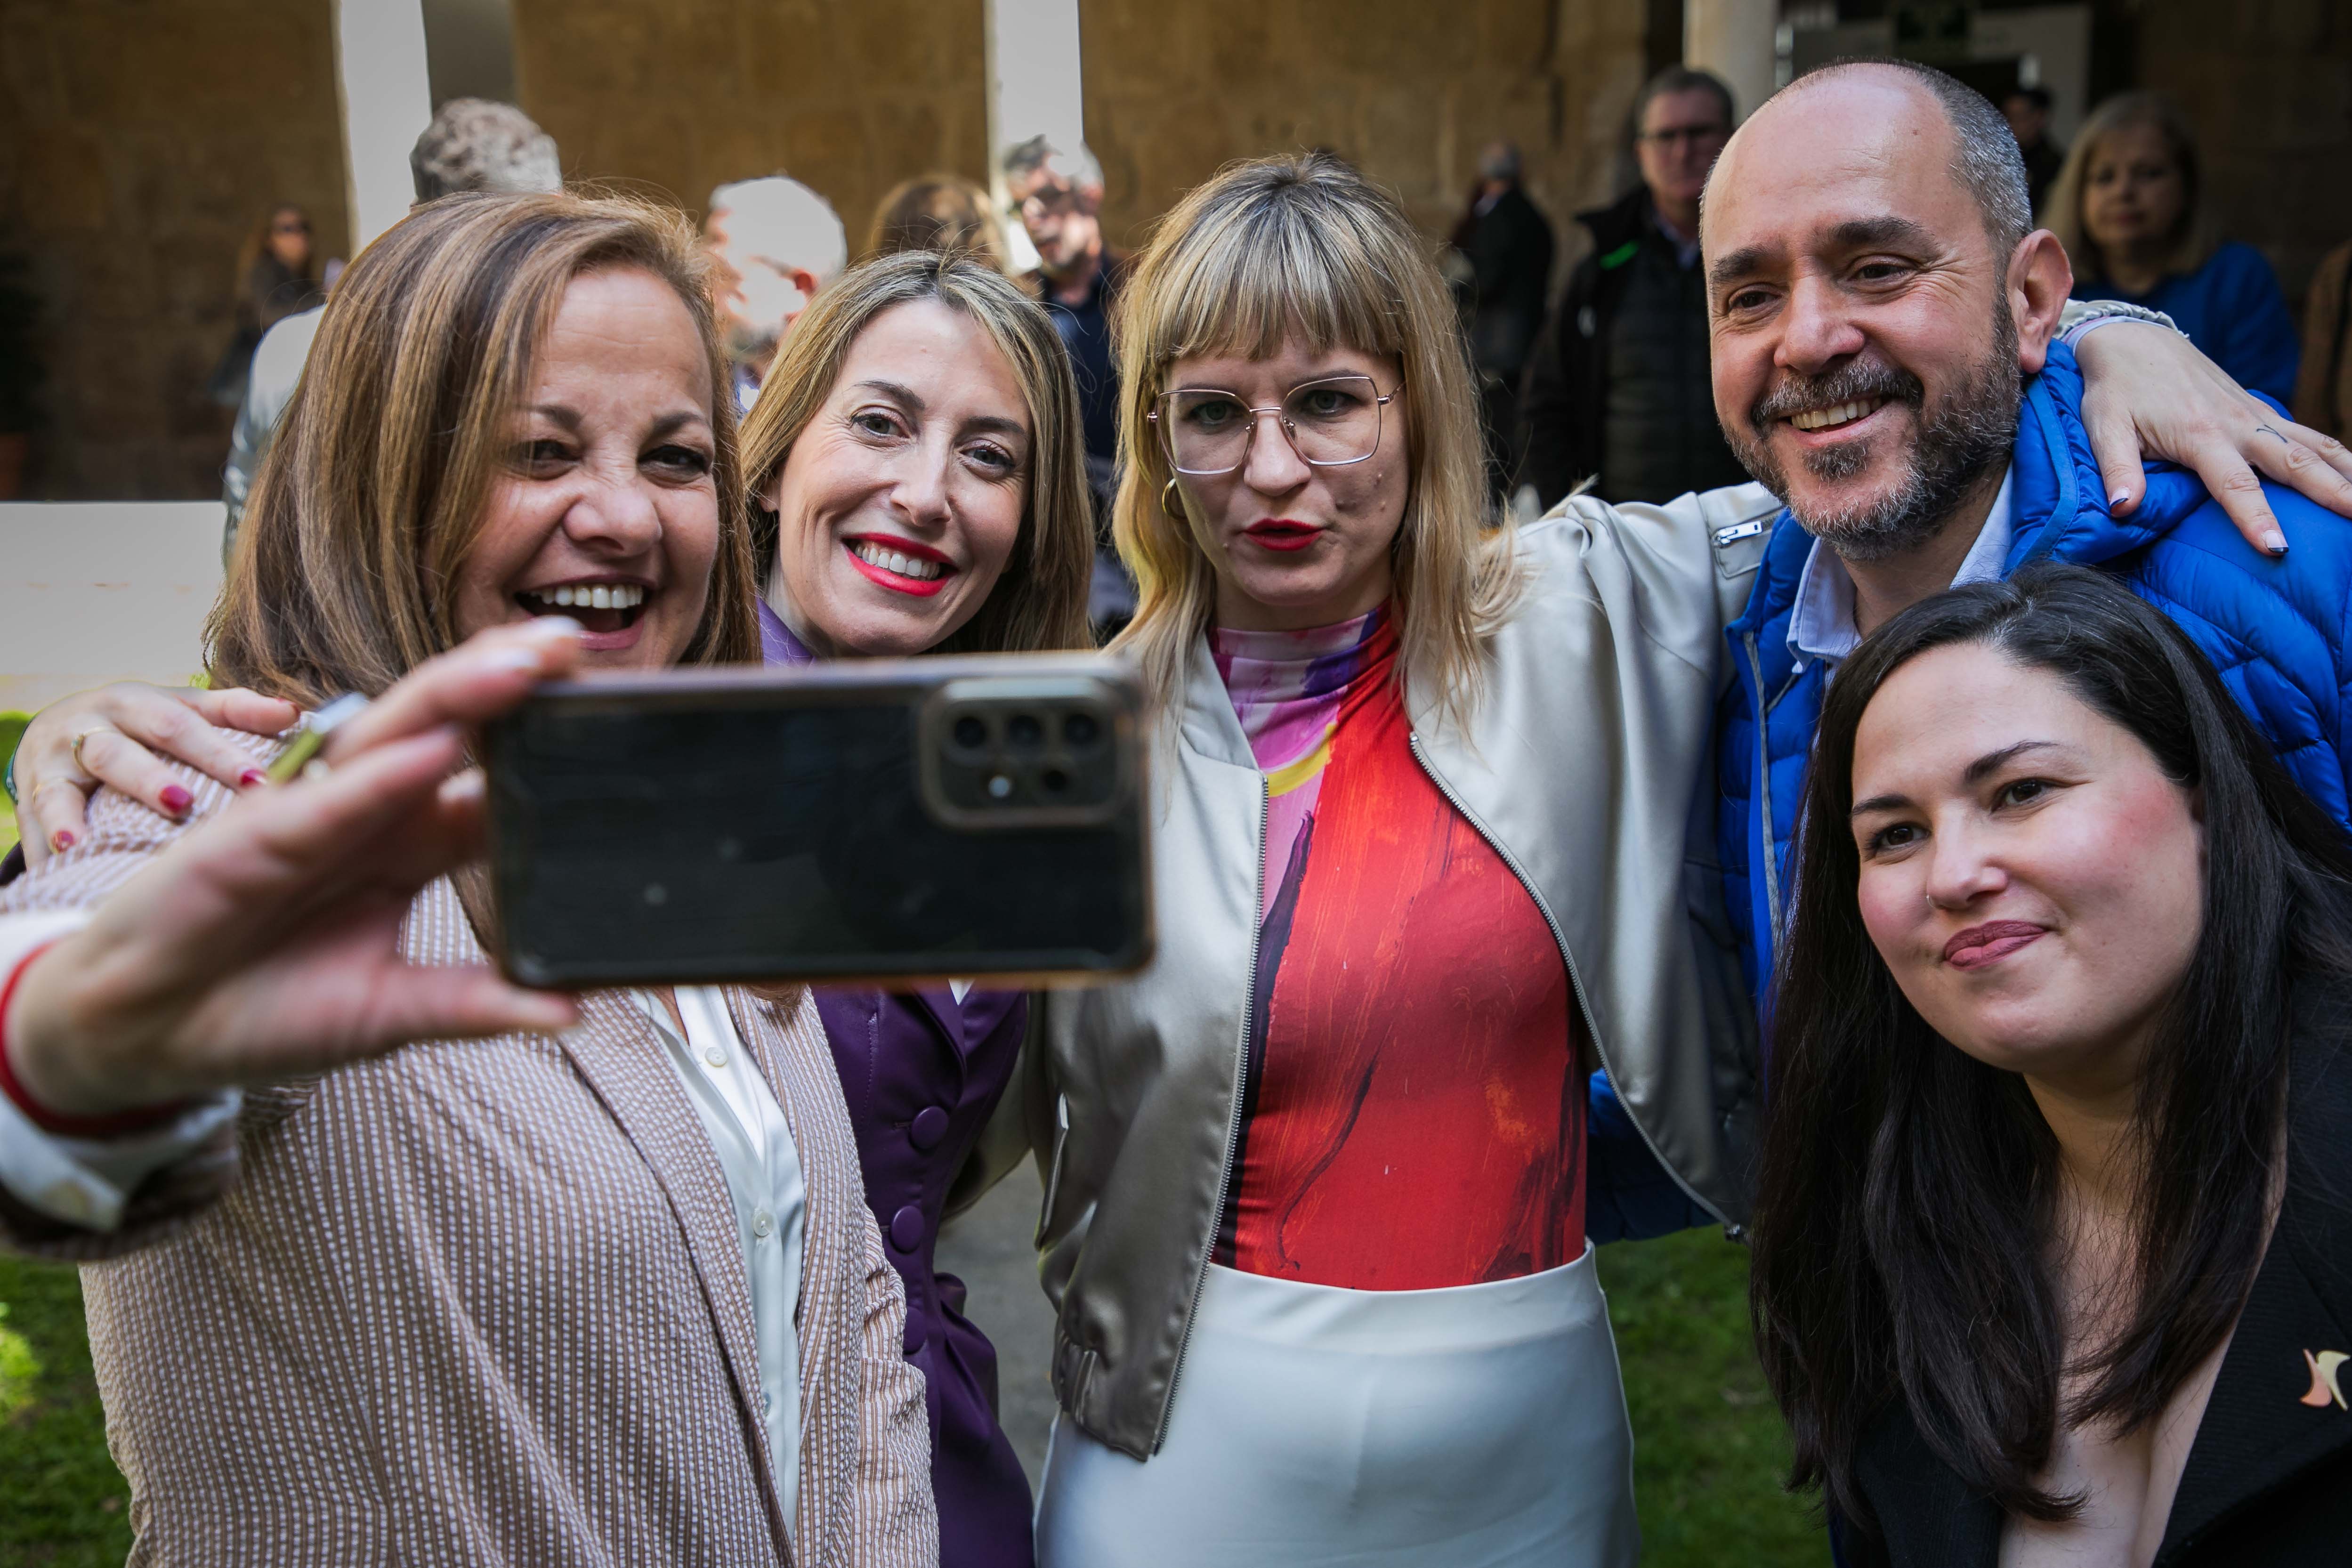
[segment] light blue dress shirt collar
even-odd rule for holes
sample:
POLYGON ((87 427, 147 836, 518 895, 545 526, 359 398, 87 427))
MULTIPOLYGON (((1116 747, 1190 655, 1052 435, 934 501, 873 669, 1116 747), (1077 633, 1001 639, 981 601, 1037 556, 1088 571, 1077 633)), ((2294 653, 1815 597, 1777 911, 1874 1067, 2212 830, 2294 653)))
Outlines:
MULTIPOLYGON (((1789 626, 1788 647, 1798 664, 1817 658, 1834 667, 1850 655, 1862 639, 1856 626, 1854 590, 1850 574, 1836 553, 1817 539, 1807 554, 1789 626)), ((2007 470, 1983 525, 1951 583, 1952 587, 2001 579, 2012 540, 2014 464, 2007 470)))

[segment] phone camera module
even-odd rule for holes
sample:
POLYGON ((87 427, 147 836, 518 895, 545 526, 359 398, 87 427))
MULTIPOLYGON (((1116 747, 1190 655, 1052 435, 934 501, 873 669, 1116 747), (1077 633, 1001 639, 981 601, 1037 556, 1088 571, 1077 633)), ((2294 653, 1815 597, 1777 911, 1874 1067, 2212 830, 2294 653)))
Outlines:
POLYGON ((984 720, 976 715, 965 714, 955 721, 951 731, 955 744, 968 751, 979 751, 986 746, 989 736, 988 727, 984 720))
POLYGON ((1100 724, 1094 715, 1082 711, 1066 714, 1063 725, 1063 736, 1066 744, 1074 748, 1083 748, 1092 745, 1100 736, 1100 724))
POLYGON ((1045 738, 1044 726, 1035 715, 1019 712, 1006 721, 1005 731, 1008 742, 1013 746, 1024 749, 1034 749, 1042 745, 1045 738))

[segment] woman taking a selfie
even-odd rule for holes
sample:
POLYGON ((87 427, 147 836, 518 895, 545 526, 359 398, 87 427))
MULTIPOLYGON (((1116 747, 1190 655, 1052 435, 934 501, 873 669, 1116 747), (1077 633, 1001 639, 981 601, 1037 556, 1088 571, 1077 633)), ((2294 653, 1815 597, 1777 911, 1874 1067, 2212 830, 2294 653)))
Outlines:
POLYGON ((0 1040, 7 1155, 0 1240, 39 1256, 79 1258, 113 1451, 132 1482, 141 1552, 166 1559, 338 1562, 377 1556, 930 1564, 938 1556, 919 1375, 903 1360, 903 1294, 860 1194, 852 1131, 813 1001, 707 988, 557 997, 513 989, 487 968, 476 931, 479 781, 460 773, 467 731, 551 676, 755 658, 752 556, 722 360, 691 230, 635 203, 459 195, 413 213, 347 272, 257 491, 213 643, 215 678, 309 709, 344 690, 377 699, 329 743, 325 775, 238 797, 186 769, 172 773, 184 823, 101 791, 84 839, 0 894, 0 1040), (545 616, 567 596, 577 624, 545 616))
POLYGON ((1778 1001, 1774 1088, 1755 1224, 1754 1310, 1767 1375, 1796 1433, 1795 1481, 1822 1489, 1851 1564, 2331 1564, 2344 1561, 2343 1487, 2352 1477, 2352 858, 2332 819, 2294 787, 2191 642, 2157 610, 2093 573, 2044 566, 1919 604, 1864 642, 1830 689, 1806 803, 1798 902, 1778 1001))

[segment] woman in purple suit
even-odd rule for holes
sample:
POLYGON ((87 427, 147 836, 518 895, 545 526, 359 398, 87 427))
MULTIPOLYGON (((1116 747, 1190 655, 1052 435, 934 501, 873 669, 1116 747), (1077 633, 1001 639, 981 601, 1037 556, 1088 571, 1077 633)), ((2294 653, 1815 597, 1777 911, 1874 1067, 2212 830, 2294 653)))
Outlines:
MULTIPOLYGON (((1045 313, 1001 274, 972 261, 919 252, 880 258, 841 277, 795 322, 741 432, 741 464, 760 512, 762 650, 767 662, 1090 647, 1084 609, 1094 552, 1075 386, 1063 343, 1045 313)), ((1029 1482, 997 1419, 995 1352, 962 1314, 963 1284, 933 1269, 933 1247, 953 1182, 1009 1083, 1026 1023, 1024 996, 953 984, 901 994, 839 988, 818 995, 857 1142, 866 1191, 908 1295, 906 1353, 926 1377, 943 1568, 1027 1568, 1034 1561, 1029 1482)), ((25 794, 92 772, 175 817, 186 805, 148 745, 232 782, 251 760, 204 722, 273 734, 296 721, 292 708, 248 692, 176 693, 126 683, 58 704, 38 718, 17 772, 25 794), (50 753, 74 759, 70 774, 21 764, 50 753)), ((44 837, 40 853, 70 844, 79 817, 44 837)))
MULTIPOLYGON (((743 466, 763 520, 762 649, 771 665, 827 658, 1089 647, 1084 610, 1093 552, 1075 391, 1062 343, 1043 312, 1001 276, 976 263, 918 252, 879 258, 842 277, 793 325, 742 433, 743 466)), ((997 1419, 995 1352, 962 1313, 963 1284, 933 1268, 933 1249, 952 1183, 1010 1080, 1026 1022, 1024 996, 955 984, 904 994, 844 989, 819 991, 819 1004, 856 1131, 867 1196, 908 1293, 907 1352, 927 1379, 943 1568, 1024 1568, 1032 1561, 1030 1491, 1022 1468, 997 1419)))

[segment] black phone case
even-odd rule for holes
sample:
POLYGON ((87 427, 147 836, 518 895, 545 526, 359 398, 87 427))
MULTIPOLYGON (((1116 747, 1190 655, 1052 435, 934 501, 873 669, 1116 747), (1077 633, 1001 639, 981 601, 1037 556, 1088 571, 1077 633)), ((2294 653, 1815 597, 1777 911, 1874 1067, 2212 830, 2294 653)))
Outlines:
POLYGON ((546 687, 485 734, 497 960, 510 978, 535 986, 563 988, 775 980, 908 985, 958 976, 1015 984, 1103 979, 1139 968, 1151 954, 1140 693, 1129 666, 1104 656, 1044 654, 830 663, 792 670, 695 670, 594 677, 546 687), (1074 703, 1104 721, 1085 745, 1066 744, 1059 729, 1030 746, 1007 749, 1005 714, 1065 714, 1074 703), (993 741, 977 751, 954 740, 959 714, 984 718, 993 741), (1041 799, 1040 776, 1087 795, 1076 805, 1041 799))

